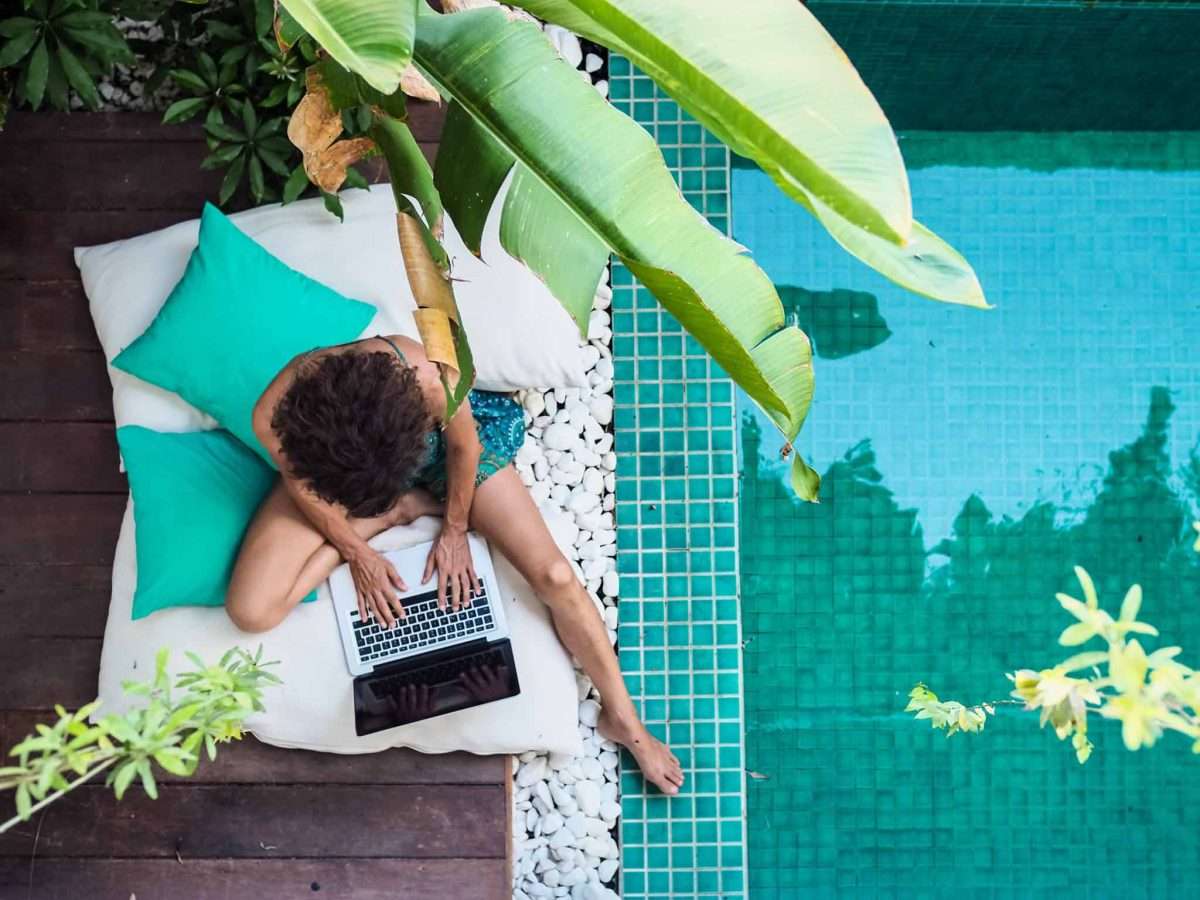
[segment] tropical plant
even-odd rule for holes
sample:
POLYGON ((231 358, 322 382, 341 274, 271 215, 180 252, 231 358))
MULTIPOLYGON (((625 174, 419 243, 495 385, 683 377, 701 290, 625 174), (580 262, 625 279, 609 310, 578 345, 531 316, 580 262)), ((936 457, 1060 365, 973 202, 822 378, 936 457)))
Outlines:
POLYGON ((1040 725, 1050 724, 1061 741, 1070 738, 1079 763, 1085 763, 1094 749, 1087 732, 1089 712, 1121 722, 1123 742, 1130 751, 1153 746, 1166 730, 1176 731, 1193 740, 1192 751, 1200 754, 1200 673, 1176 660, 1182 648, 1168 645, 1147 653, 1132 634, 1157 635, 1156 628, 1137 619, 1143 595, 1139 585, 1133 585, 1126 594, 1116 618, 1100 607, 1093 581, 1083 567, 1074 568, 1084 596, 1082 601, 1063 593, 1056 595, 1060 605, 1077 620, 1063 631, 1058 642, 1065 646, 1078 646, 1100 638, 1107 649, 1080 652, 1047 669, 1021 669, 1007 676, 1013 683, 1012 698, 971 705, 941 700, 922 683, 912 688, 906 710, 931 723, 932 728, 945 730, 948 737, 957 733, 980 733, 999 704, 1016 704, 1028 711, 1040 711, 1040 725))
MULTIPOLYGON (((133 63, 133 53, 115 25, 113 12, 100 10, 99 0, 21 0, 22 9, 19 14, 0 20, 0 38, 5 39, 0 51, 0 70, 13 69, 16 74, 0 80, 0 88, 10 83, 17 103, 36 110, 46 103, 59 110, 68 110, 73 95, 90 108, 98 108, 101 102, 95 80, 109 72, 115 63, 133 63)), ((8 105, 6 88, 0 107, 8 105)))
POLYGON ((216 665, 207 665, 193 653, 186 654, 196 667, 177 676, 173 689, 167 669, 168 650, 157 653, 155 675, 150 682, 123 684, 126 693, 146 699, 144 704, 126 713, 94 718, 99 700, 70 713, 59 705, 55 709, 58 719, 54 724, 39 724, 35 732, 8 751, 17 764, 0 767, 0 790, 13 790, 17 815, 0 825, 0 834, 91 779, 107 771, 106 783, 120 800, 136 778, 150 798, 158 798, 154 765, 175 776, 186 777, 196 772, 202 748, 211 762, 216 758, 218 744, 242 738, 245 717, 263 709, 262 688, 280 681, 266 669, 275 663, 262 661, 261 647, 254 655, 235 647, 224 654, 216 665))
POLYGON ((302 177, 291 177, 301 171, 297 152, 283 134, 287 117, 304 93, 304 68, 317 60, 313 41, 303 37, 284 47, 274 37, 274 6, 270 0, 216 0, 201 7, 187 7, 170 15, 175 33, 188 36, 186 49, 165 72, 185 95, 167 107, 162 121, 174 124, 199 118, 203 121, 210 152, 201 165, 225 171, 217 200, 224 206, 244 184, 255 203, 280 199, 287 203, 299 196, 308 185, 302 177))
MULTIPOLYGON (((638 125, 606 103, 558 58, 535 24, 489 0, 445 0, 441 15, 419 0, 280 0, 282 34, 308 33, 328 56, 310 70, 307 98, 298 107, 288 134, 304 153, 307 175, 326 192, 336 187, 343 163, 376 149, 386 157, 397 202, 401 245, 418 304, 421 336, 441 370, 452 412, 473 378, 468 343, 455 309, 448 258, 440 243, 443 209, 476 254, 487 214, 504 181, 512 177, 499 224, 501 244, 538 274, 583 329, 597 281, 611 254, 632 271, 782 430, 790 445, 805 419, 814 389, 809 340, 786 322, 775 288, 742 248, 713 230, 682 198, 654 142, 638 125), (436 169, 425 164, 405 123, 405 96, 428 92, 430 84, 449 103, 436 169), (338 114, 366 106, 374 122, 367 144, 339 141, 338 114)), ((985 307, 975 274, 961 256, 912 218, 908 183, 896 141, 885 117, 844 54, 804 6, 791 0, 733 4, 720 0, 515 0, 515 6, 628 56, 683 108, 736 151, 755 160, 791 197, 811 211, 844 247, 894 281, 938 300, 985 307)), ((791 481, 799 496, 816 500, 819 476, 795 453, 791 481)))

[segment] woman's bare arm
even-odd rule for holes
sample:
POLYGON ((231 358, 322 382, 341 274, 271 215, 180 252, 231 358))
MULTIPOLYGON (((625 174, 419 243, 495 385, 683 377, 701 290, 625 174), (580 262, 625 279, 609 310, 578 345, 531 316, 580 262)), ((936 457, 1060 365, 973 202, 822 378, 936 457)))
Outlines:
POLYGON ((468 402, 464 402, 445 429, 447 488, 446 511, 442 529, 428 557, 423 578, 427 582, 436 568, 438 579, 438 599, 440 607, 445 608, 448 599, 453 610, 469 604, 472 593, 478 590, 479 583, 472 564, 466 536, 471 508, 474 498, 476 473, 482 449, 475 422, 468 402))
MULTIPOLYGON (((443 430, 446 449, 446 481, 447 493, 443 527, 428 556, 422 582, 428 582, 436 570, 438 581, 438 603, 444 609, 448 602, 454 611, 470 602, 471 594, 480 587, 472 564, 466 536, 475 489, 475 482, 482 446, 469 402, 465 400, 443 430)), ((410 354, 429 407, 439 419, 443 419, 446 406, 444 390, 437 367, 427 361, 420 345, 416 344, 411 348, 405 347, 406 354, 410 354)))

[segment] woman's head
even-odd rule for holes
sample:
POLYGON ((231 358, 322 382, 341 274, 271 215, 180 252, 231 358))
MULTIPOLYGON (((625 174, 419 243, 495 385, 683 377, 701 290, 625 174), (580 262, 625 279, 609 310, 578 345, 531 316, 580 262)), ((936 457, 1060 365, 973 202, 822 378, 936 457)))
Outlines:
POLYGON ((432 425, 415 372, 390 353, 347 351, 300 364, 294 382, 280 401, 270 424, 279 439, 293 475, 307 484, 322 500, 342 505, 352 517, 365 518, 381 515, 394 505, 425 457, 425 436, 432 425))

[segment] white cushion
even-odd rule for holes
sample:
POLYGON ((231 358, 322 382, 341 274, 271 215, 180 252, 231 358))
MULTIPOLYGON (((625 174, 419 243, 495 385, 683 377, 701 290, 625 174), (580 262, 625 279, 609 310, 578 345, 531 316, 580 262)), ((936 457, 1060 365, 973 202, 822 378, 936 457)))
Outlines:
MULTIPOLYGON (((448 220, 444 245, 452 256, 456 294, 476 359, 477 387, 495 391, 581 387, 587 385, 581 338, 569 316, 537 277, 499 247, 498 228, 501 194, 484 231, 483 260, 474 258, 448 220)), ((353 299, 370 302, 380 311, 361 336, 395 333, 418 337, 412 314, 415 304, 403 265, 395 229, 395 205, 389 188, 382 184, 369 191, 353 190, 342 195, 346 218, 342 224, 324 210, 321 199, 263 207, 230 216, 239 228, 286 264, 353 299)), ((109 362, 147 329, 182 274, 198 239, 198 219, 140 236, 104 245, 74 250, 102 348, 109 362)), ((110 367, 117 425, 135 424, 163 431, 185 431, 215 427, 213 421, 177 396, 110 367)))
MULTIPOLYGON (((130 615, 136 582, 135 529, 131 503, 126 510, 114 561, 112 597, 101 657, 98 696, 102 702, 101 713, 127 710, 136 700, 127 696, 120 687, 125 680, 144 680, 154 672, 154 656, 160 647, 172 648, 170 668, 173 674, 191 667, 183 651, 193 651, 210 663, 235 644, 251 650, 262 644, 265 659, 281 661, 272 670, 284 683, 265 689, 265 712, 252 715, 246 724, 259 740, 274 745, 340 753, 367 753, 393 747, 411 747, 428 754, 464 750, 480 754, 519 753, 529 750, 578 754, 581 749, 578 727, 576 685, 571 660, 558 639, 545 607, 513 567, 497 552, 493 560, 509 626, 521 692, 518 696, 362 737, 355 736, 351 677, 347 670, 326 584, 315 603, 301 604, 281 624, 267 633, 250 635, 236 629, 222 608, 183 607, 166 609, 134 622, 130 615)), ((440 520, 425 517, 407 527, 391 529, 370 542, 377 549, 398 549, 434 539, 440 520)))

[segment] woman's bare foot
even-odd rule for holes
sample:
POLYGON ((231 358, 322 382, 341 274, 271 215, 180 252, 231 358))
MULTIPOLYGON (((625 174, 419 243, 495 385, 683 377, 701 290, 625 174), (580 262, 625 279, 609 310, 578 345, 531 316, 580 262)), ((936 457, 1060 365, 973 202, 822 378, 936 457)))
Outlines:
POLYGON ((676 795, 684 783, 685 778, 679 761, 666 745, 653 736, 640 721, 620 723, 606 711, 601 711, 598 727, 603 736, 625 746, 634 756, 644 777, 665 794, 676 795))
POLYGON ((422 488, 413 488, 402 495, 395 505, 385 515, 390 526, 406 525, 425 515, 432 515, 439 516, 444 514, 444 505, 438 501, 426 490, 422 488))

